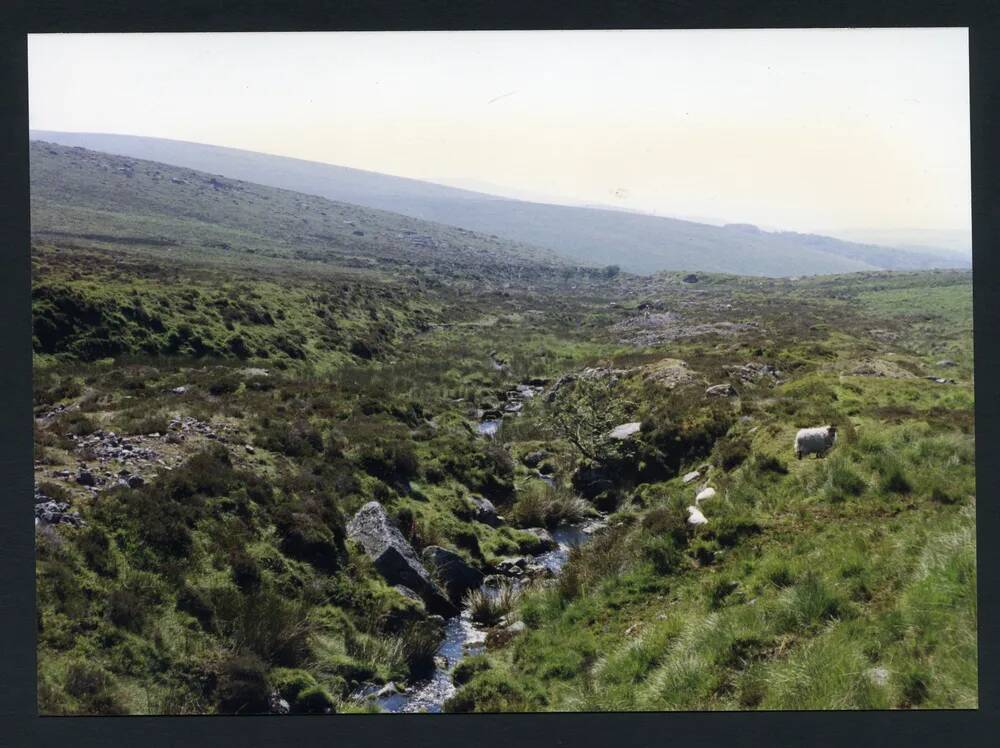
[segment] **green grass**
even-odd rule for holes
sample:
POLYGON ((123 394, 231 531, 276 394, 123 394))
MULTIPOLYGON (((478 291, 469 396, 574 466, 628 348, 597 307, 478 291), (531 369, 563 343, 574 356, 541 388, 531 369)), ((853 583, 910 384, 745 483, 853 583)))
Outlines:
POLYGON ((973 708, 977 705, 974 424, 969 272, 869 273, 793 281, 704 274, 697 295, 675 274, 603 277, 446 227, 425 227, 436 239, 473 248, 444 254, 406 250, 396 218, 275 191, 238 195, 178 191, 139 169, 125 204, 114 206, 112 180, 87 192, 83 168, 57 180, 60 155, 35 169, 33 270, 37 481, 45 495, 72 503, 88 526, 39 529, 37 541, 39 702, 42 713, 206 713, 254 710, 275 689, 300 713, 365 711, 349 697, 361 685, 418 679, 432 666, 440 632, 424 607, 393 590, 346 535, 345 522, 366 502, 377 499, 415 550, 442 544, 487 573, 502 557, 539 552, 539 539, 524 530, 608 512, 609 529, 573 552, 558 579, 502 601, 477 601, 481 620, 521 619, 525 632, 462 664, 447 711, 973 708), (474 433, 477 416, 526 378, 555 379, 593 365, 625 369, 605 416, 642 422, 642 431, 591 466, 556 422, 560 412, 586 412, 572 399, 535 397, 490 440, 474 433), (145 486, 105 490, 97 500, 73 479, 79 458, 101 474, 137 467, 114 459, 104 464, 76 444, 100 428, 141 440, 165 461, 142 466, 145 486), (742 333, 635 338, 626 323, 649 311, 675 311, 683 325, 752 321, 742 333), (837 423, 839 442, 826 458, 795 459, 791 446, 798 427, 837 423), (697 378, 670 391, 645 376, 663 358, 685 360, 697 378), (780 380, 731 381, 728 368, 752 361, 778 367, 780 380), (218 436, 163 439, 172 419, 209 423, 218 436), (506 521, 500 528, 475 521, 471 496, 489 497, 506 521), (710 523, 690 527, 686 509, 703 483, 718 491, 702 508, 710 523), (541 448, 556 486, 549 489, 520 458, 541 448), (859 361, 892 361, 894 377, 854 376, 859 361), (287 223, 302 216, 333 232, 322 241, 287 223), (733 381, 739 397, 708 398, 704 386, 733 381), (585 485, 580 467, 596 468, 607 484, 585 485), (688 486, 678 476, 696 468, 704 475, 688 486), (345 220, 368 226, 358 238, 345 220))

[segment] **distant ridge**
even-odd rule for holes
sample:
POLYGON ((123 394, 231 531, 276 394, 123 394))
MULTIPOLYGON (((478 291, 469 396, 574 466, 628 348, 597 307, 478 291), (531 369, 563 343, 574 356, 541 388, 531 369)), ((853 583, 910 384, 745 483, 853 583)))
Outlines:
POLYGON ((723 227, 613 209, 565 206, 517 200, 411 179, 345 167, 210 145, 131 135, 31 131, 31 138, 178 166, 245 181, 320 196, 332 200, 377 209, 493 235, 549 249, 574 262, 618 266, 627 271, 646 274, 666 270, 696 270, 768 276, 782 276, 838 273, 882 269, 904 270, 971 266, 967 258, 950 252, 910 251, 792 232, 768 232, 742 224, 723 227))

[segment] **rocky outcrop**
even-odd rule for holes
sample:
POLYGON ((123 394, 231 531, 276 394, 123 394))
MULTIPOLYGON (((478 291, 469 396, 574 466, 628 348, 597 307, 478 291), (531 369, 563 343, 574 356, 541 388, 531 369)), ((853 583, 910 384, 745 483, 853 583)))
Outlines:
POLYGON ((377 570, 390 585, 402 585, 415 591, 421 598, 429 611, 447 616, 455 615, 458 611, 441 588, 435 583, 411 546, 397 529, 393 526, 381 504, 373 500, 362 507, 347 525, 348 536, 359 544, 374 563, 377 570))
POLYGON ((469 564, 460 556, 452 551, 439 546, 432 545, 425 548, 422 553, 422 558, 427 567, 431 569, 444 587, 450 599, 455 602, 460 601, 465 593, 480 586, 483 582, 484 576, 479 570, 469 564))
POLYGON ((683 361, 679 359, 666 358, 642 368, 643 377, 646 381, 654 383, 667 390, 671 390, 678 386, 699 381, 699 376, 683 361))

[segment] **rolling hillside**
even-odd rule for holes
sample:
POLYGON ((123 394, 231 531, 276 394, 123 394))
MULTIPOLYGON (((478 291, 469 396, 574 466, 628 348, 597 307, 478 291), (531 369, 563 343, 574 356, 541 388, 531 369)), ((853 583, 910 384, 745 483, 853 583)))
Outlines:
POLYGON ((569 266, 552 252, 450 226, 439 225, 396 214, 333 202, 324 198, 256 185, 182 168, 47 143, 31 143, 31 191, 32 233, 35 240, 138 251, 172 259, 209 260, 226 264, 269 263, 280 265, 291 259, 318 262, 332 267, 400 271, 413 268, 472 281, 486 273, 493 280, 536 279, 548 271, 562 271, 569 266))
POLYGON ((420 181, 337 166, 208 145, 144 137, 102 134, 32 131, 31 138, 159 162, 381 210, 497 236, 553 250, 576 264, 617 265, 630 272, 651 273, 663 270, 697 270, 771 276, 837 273, 868 270, 968 266, 966 259, 949 253, 913 252, 810 235, 765 232, 744 224, 724 227, 612 210, 561 206, 513 200, 420 181))

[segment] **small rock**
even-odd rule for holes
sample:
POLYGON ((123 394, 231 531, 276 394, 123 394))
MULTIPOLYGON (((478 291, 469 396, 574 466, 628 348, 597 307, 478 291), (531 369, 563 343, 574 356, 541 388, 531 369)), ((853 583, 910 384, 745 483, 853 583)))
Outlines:
POLYGON ((944 359, 936 362, 936 366, 941 367, 954 367, 958 365, 955 361, 948 359, 944 359))
POLYGON ((867 671, 870 678, 876 685, 883 686, 887 684, 889 679, 890 673, 886 668, 881 667, 877 667, 867 671))
POLYGON ((530 468, 536 468, 548 455, 547 451, 541 450, 530 452, 521 457, 523 464, 530 468))
POLYGON ((610 431, 608 435, 609 438, 619 440, 624 440, 629 438, 640 431, 642 426, 641 422, 631 422, 629 423, 621 424, 610 431))
POLYGON ((81 471, 76 478, 76 482, 81 485, 91 487, 96 485, 96 479, 92 472, 88 471, 81 471))
POLYGON ((684 484, 688 484, 700 478, 701 477, 701 473, 697 471, 693 471, 684 475, 682 480, 684 484))
POLYGON ((543 528, 535 527, 537 528, 526 528, 525 531, 535 536, 539 541, 539 552, 543 552, 551 550, 557 547, 557 543, 549 531, 543 528))
POLYGON ((178 386, 170 391, 174 394, 181 395, 185 394, 187 390, 187 386, 178 386))
POLYGON ((706 395, 718 397, 732 397, 738 395, 735 389, 730 383, 725 383, 723 384, 715 385, 708 387, 705 391, 706 395))
POLYGON ((249 454, 253 454, 255 453, 255 449, 252 445, 248 444, 246 444, 245 446, 244 444, 245 451, 249 454))

